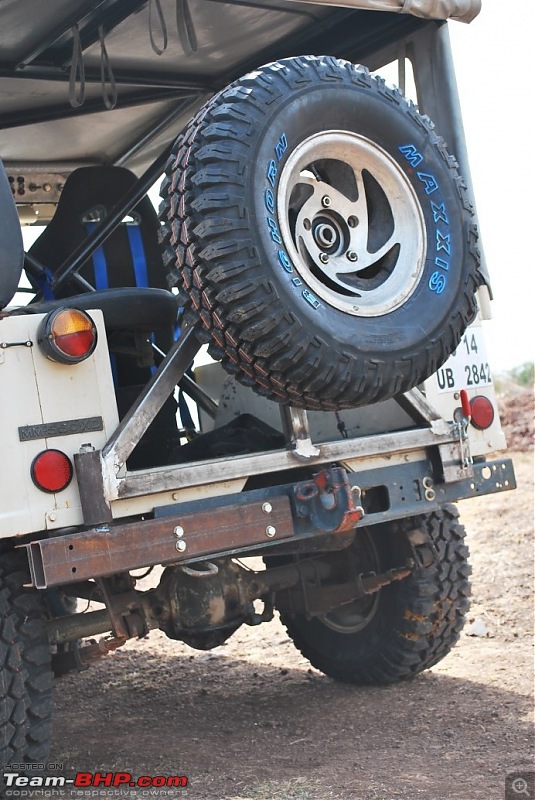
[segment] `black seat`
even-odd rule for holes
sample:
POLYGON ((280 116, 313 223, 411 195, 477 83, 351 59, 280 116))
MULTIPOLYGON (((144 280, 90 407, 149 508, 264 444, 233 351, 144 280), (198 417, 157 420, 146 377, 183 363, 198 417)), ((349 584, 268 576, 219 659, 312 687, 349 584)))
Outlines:
MULTIPOLYGON (((107 330, 153 331, 159 328, 172 329, 176 322, 179 310, 176 297, 164 288, 163 271, 156 242, 158 223, 148 197, 141 201, 142 212, 139 218, 149 233, 144 231, 144 245, 151 254, 146 277, 151 281, 150 286, 161 286, 161 288, 143 288, 131 284, 132 276, 123 270, 127 288, 98 291, 82 295, 76 295, 64 290, 58 294, 62 298, 69 296, 71 306, 85 310, 97 308, 103 312, 107 330)), ((4 309, 12 299, 19 285, 24 259, 24 249, 19 219, 11 187, 0 159, 0 310, 4 309)), ((73 223, 72 212, 74 198, 70 194, 76 195, 77 184, 85 182, 85 177, 91 177, 92 191, 100 191, 102 186, 102 168, 90 168, 91 176, 83 169, 76 171, 66 184, 69 188, 66 199, 58 207, 60 213, 38 239, 32 251, 57 268, 67 256, 65 241, 75 238, 69 230, 67 236, 62 236, 61 227, 73 223), (101 179, 93 184, 92 177, 95 170, 101 179), (59 244, 54 247, 54 242, 59 239, 59 244)), ((62 299, 35 304, 12 310, 10 314, 45 313, 65 304, 62 299)), ((120 179, 116 168, 110 168, 117 181, 117 188, 120 192, 136 178, 127 171, 119 170, 120 179)), ((115 271, 111 281, 116 282, 115 271)), ((124 255, 121 260, 121 267, 125 261, 124 255)))
POLYGON ((66 299, 45 301, 16 309, 10 314, 47 313, 59 307, 67 306, 83 310, 97 309, 102 310, 107 333, 116 331, 151 332, 160 327, 171 331, 176 323, 179 309, 176 296, 168 291, 161 289, 128 287, 125 288, 91 292, 81 295, 74 295, 66 299))
POLYGON ((19 219, 12 191, 2 162, 0 159, 0 311, 6 307, 16 293, 22 270, 24 255, 24 251, 19 219))
MULTIPOLYGON (((126 168, 110 166, 92 166, 77 169, 66 180, 54 217, 43 232, 30 248, 29 253, 54 273, 87 237, 99 222, 107 217, 113 208, 136 183, 136 176, 126 168)), ((168 289, 158 241, 159 222, 157 214, 149 198, 144 196, 129 215, 130 223, 125 222, 117 227, 94 256, 84 263, 79 271, 82 276, 98 290, 134 286, 168 289)), ((55 292, 55 298, 71 296, 80 292, 78 285, 68 283, 55 292)))

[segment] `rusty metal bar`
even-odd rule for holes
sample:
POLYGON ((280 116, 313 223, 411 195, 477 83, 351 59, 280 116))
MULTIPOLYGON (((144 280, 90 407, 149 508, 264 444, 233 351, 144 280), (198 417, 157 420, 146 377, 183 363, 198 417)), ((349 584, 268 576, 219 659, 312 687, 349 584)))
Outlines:
POLYGON ((229 554, 235 551, 287 539, 295 535, 289 497, 281 495, 270 499, 269 506, 260 499, 218 507, 216 514, 212 507, 113 526, 104 525, 79 533, 36 541, 26 545, 33 585, 42 589, 52 586, 105 576, 158 564, 176 563, 205 556, 229 554))
POLYGON ((111 522, 112 515, 109 503, 106 501, 102 473, 100 466, 100 451, 88 451, 74 454, 74 461, 79 487, 81 504, 84 521, 87 526, 111 522))
POLYGON ((74 614, 67 617, 62 617, 48 620, 46 624, 49 640, 51 644, 60 644, 90 636, 108 632, 112 630, 112 622, 109 614, 107 610, 99 610, 90 612, 74 614))

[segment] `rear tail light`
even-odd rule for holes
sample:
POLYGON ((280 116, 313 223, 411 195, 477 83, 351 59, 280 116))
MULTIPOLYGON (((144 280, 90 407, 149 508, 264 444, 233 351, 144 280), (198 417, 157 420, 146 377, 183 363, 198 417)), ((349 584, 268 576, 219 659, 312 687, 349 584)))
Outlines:
POLYGON ((54 449, 48 449, 38 454, 33 461, 31 467, 31 476, 34 483, 40 490, 49 493, 55 493, 64 490, 71 482, 73 475, 73 466, 67 455, 61 451, 54 449))
POLYGON ((479 395, 472 398, 470 402, 471 416, 471 424, 479 430, 485 430, 491 426, 494 420, 495 414, 494 408, 491 402, 486 396, 479 395))
POLYGON ((61 308, 49 313, 41 322, 37 334, 38 344, 48 359, 64 364, 76 364, 86 359, 94 352, 97 342, 97 330, 94 322, 86 312, 77 309, 61 308))

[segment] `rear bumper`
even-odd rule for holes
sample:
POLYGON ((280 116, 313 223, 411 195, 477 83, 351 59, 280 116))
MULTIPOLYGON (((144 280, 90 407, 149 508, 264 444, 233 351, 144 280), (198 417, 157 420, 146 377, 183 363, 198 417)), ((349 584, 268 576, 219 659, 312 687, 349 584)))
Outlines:
POLYGON ((72 583, 159 564, 186 563, 222 556, 242 556, 269 551, 273 554, 279 548, 320 547, 322 538, 327 549, 347 544, 347 536, 363 519, 366 526, 434 511, 447 502, 516 488, 513 466, 509 458, 474 465, 471 477, 448 483, 434 483, 429 462, 422 461, 350 473, 340 467, 323 470, 309 481, 184 503, 157 509, 150 519, 102 524, 81 532, 34 541, 25 545, 29 561, 32 584, 39 589, 72 583))

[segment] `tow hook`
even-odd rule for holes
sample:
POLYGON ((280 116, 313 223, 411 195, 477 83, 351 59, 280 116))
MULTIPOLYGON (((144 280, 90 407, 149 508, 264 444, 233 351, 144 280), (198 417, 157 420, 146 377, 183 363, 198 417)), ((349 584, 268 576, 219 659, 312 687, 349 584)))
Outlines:
POLYGON ((361 504, 361 491, 359 487, 350 485, 347 473, 343 468, 335 466, 317 473, 312 480, 300 482, 295 486, 293 491, 297 515, 302 518, 309 518, 315 528, 335 533, 349 532, 353 530, 365 514, 361 504))

